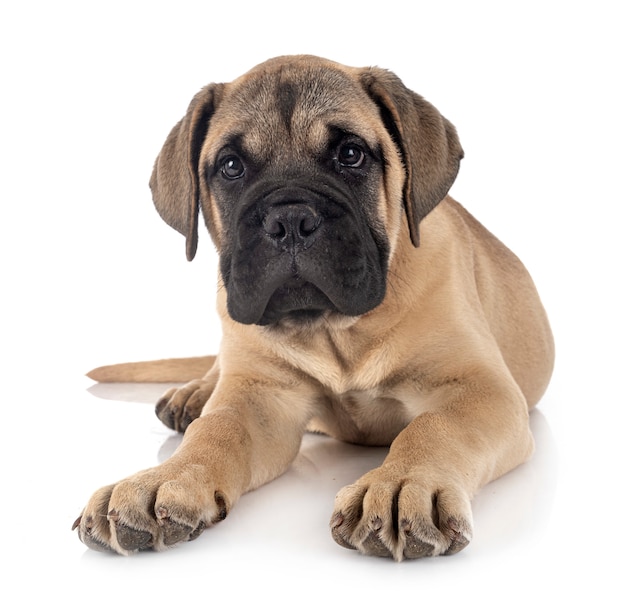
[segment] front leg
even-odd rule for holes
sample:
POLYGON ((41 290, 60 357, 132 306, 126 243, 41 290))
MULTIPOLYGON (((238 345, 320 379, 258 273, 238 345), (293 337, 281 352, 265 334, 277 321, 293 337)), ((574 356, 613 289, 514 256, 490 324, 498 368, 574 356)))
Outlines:
POLYGON ((505 374, 490 381, 458 384, 441 388, 433 410, 419 415, 396 438, 384 463, 338 493, 330 525, 333 537, 339 545, 370 555, 391 557, 398 560, 453 554, 467 546, 472 537, 471 499, 479 488, 526 460, 533 451, 533 440, 529 428, 526 402, 518 387, 505 374))
POLYGON ((127 554, 146 549, 160 550, 180 542, 194 539, 205 529, 224 519, 233 505, 242 494, 276 477, 286 469, 297 454, 308 418, 307 407, 292 407, 303 396, 278 388, 271 393, 264 384, 247 377, 222 378, 200 417, 189 424, 181 444, 172 456, 162 464, 129 477, 118 483, 102 488, 94 494, 76 523, 80 539, 91 548, 127 554))

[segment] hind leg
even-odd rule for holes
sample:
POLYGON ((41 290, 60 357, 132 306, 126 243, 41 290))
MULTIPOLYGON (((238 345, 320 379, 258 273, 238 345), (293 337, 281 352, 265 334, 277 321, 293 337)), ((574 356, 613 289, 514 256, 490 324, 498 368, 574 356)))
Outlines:
POLYGON ((216 360, 209 372, 201 379, 195 379, 178 388, 171 388, 158 401, 155 408, 156 416, 168 427, 179 432, 185 432, 190 423, 200 416, 204 407, 214 390, 219 378, 219 366, 216 360))

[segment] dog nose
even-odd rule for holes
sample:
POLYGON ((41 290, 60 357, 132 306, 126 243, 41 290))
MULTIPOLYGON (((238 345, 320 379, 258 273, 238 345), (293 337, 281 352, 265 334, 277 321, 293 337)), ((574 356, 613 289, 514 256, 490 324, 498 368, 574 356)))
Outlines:
POLYGON ((263 227, 267 235, 277 244, 287 246, 301 245, 306 246, 311 244, 322 221, 321 215, 312 207, 306 204, 296 203, 273 206, 263 220, 263 227))

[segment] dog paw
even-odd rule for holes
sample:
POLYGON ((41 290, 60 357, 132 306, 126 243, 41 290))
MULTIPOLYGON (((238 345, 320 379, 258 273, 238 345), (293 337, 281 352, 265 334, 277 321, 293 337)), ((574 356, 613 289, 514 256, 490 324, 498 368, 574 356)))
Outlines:
POLYGON ((472 538, 471 508, 469 496, 455 487, 441 488, 436 483, 430 491, 425 485, 414 480, 396 481, 375 480, 356 483, 346 487, 337 494, 335 508, 330 524, 332 536, 337 543, 345 548, 354 549, 366 555, 390 557, 398 561, 433 556, 454 554, 466 547, 472 538))
POLYGON ((230 507, 226 495, 203 481, 199 470, 187 470, 177 478, 165 478, 156 468, 136 475, 119 483, 102 488, 94 494, 72 528, 78 530, 79 539, 90 548, 101 551, 111 551, 126 555, 148 549, 159 550, 197 538, 204 529, 226 518, 230 507))
POLYGON ((180 388, 171 388, 157 402, 155 410, 157 416, 164 425, 178 432, 184 432, 192 421, 199 417, 214 388, 214 383, 199 379, 191 381, 180 388))

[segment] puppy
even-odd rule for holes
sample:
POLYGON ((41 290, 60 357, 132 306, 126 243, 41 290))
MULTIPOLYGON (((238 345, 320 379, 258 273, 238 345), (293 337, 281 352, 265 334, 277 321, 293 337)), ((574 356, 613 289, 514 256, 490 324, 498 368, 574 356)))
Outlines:
POLYGON ((391 446, 384 463, 338 492, 330 521, 331 537, 343 547, 398 560, 457 553, 472 537, 471 499, 479 488, 525 461, 534 450, 527 414, 542 396, 552 373, 554 350, 549 323, 531 279, 520 261, 447 193, 455 179, 463 153, 454 127, 429 102, 407 89, 393 73, 377 68, 356 69, 307 55, 271 59, 229 84, 209 84, 194 97, 185 116, 172 130, 157 159, 151 181, 154 204, 164 220, 186 237, 187 258, 194 258, 200 214, 220 256, 217 306, 224 330, 218 357, 101 368, 90 373, 96 381, 193 381, 166 394, 157 405, 157 415, 169 427, 185 433, 181 445, 168 461, 96 491, 76 523, 80 539, 90 547, 126 554, 145 549, 159 549, 196 538, 205 529, 224 519, 241 495, 281 475, 297 455, 304 432, 311 429, 354 444, 391 446))

